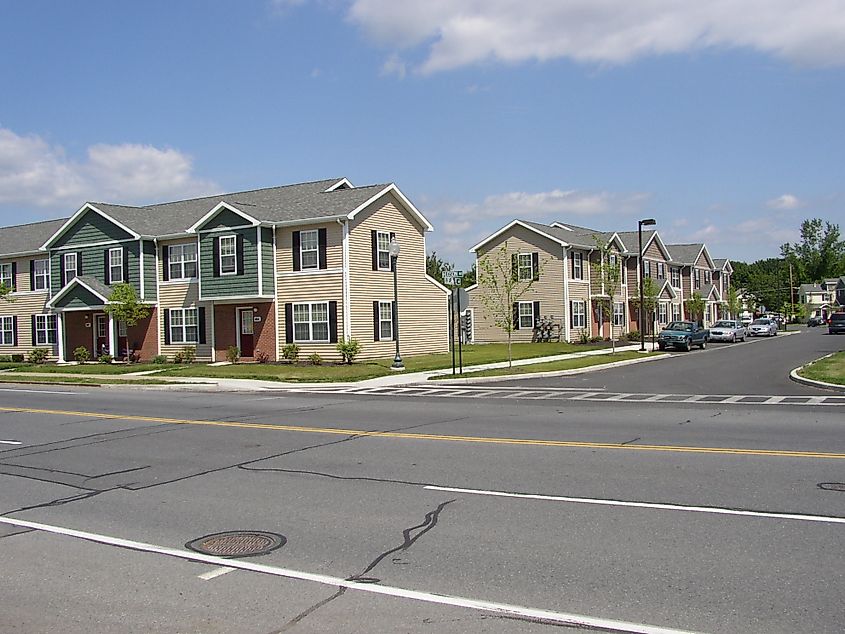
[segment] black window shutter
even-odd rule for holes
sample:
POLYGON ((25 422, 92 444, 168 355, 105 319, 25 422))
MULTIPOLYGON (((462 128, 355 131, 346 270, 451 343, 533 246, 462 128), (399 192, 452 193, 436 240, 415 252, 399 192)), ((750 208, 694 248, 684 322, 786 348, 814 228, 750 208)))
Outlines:
POLYGON ((104 280, 106 285, 111 284, 110 271, 110 257, 109 250, 107 247, 104 252, 104 280))
POLYGON ((36 315, 31 315, 31 342, 33 346, 37 346, 36 329, 36 315))
POLYGON ((535 281, 539 280, 540 273, 539 268, 539 252, 532 252, 532 264, 533 280, 535 281))
POLYGON ((169 280, 169 246, 162 246, 161 253, 162 267, 162 278, 165 282, 169 280))
POLYGON ((374 300, 373 305, 373 311, 374 333, 374 341, 380 341, 380 319, 379 302, 374 300))
MULTIPOLYGON (((395 268, 396 263, 397 259, 392 257, 390 257, 390 269, 392 272, 395 268)), ((390 240, 391 242, 395 240, 395 235, 397 235, 393 232, 390 232, 389 237, 390 235, 390 240)))
POLYGON ((570 265, 571 269, 570 276, 573 280, 578 278, 575 278, 575 252, 571 252, 570 255, 570 265))
POLYGON ((540 301, 533 301, 533 312, 534 324, 537 325, 540 319, 540 301))
POLYGON ((518 280, 518 254, 512 254, 511 258, 512 268, 511 274, 513 280, 518 280))
POLYGON ((17 263, 13 261, 11 264, 11 290, 16 292, 17 288, 16 280, 17 278, 17 263))
POLYGON ((213 262, 213 277, 220 277, 220 251, 219 238, 217 237, 212 238, 213 262))
POLYGON ((30 291, 35 291, 35 259, 30 260, 30 291))
POLYGON ((18 339, 17 324, 18 320, 17 316, 12 316, 13 334, 13 338, 12 345, 16 348, 18 345, 18 339))
POLYGON ((58 254, 60 266, 60 286, 65 286, 66 282, 65 260, 64 253, 58 254))
POLYGON ((513 330, 519 330, 519 303, 513 303, 513 330))
POLYGON ((323 227, 318 230, 318 269, 327 269, 327 230, 323 227))
MULTIPOLYGON (((124 283, 129 283, 129 265, 128 252, 125 246, 122 250, 123 274, 123 279, 124 283)), ((142 243, 138 243, 142 246, 140 247, 143 248, 142 243)), ((143 275, 143 272, 140 273, 143 275)))
POLYGON ((83 275, 82 264, 82 259, 81 254, 77 252, 76 254, 77 268, 76 274, 78 277, 83 275))
POLYGON ((206 344, 206 334, 205 307, 200 307, 197 309, 198 313, 197 319, 198 321, 198 343, 202 344, 206 344))
POLYGON ((330 343, 338 343, 338 334, 337 305, 337 301, 329 301, 329 325, 330 343))
POLYGON ((237 260, 236 271, 238 275, 244 275, 244 238, 242 234, 238 234, 236 238, 236 254, 237 260))
POLYGON ((371 230, 372 259, 372 270, 378 270, 378 239, 376 230, 371 230))
POLYGON ((300 250, 301 246, 300 235, 300 231, 294 231, 292 234, 292 245, 293 267, 293 271, 301 271, 301 254, 300 250))
POLYGON ((570 328, 574 328, 575 327, 574 316, 574 301, 570 301, 569 309, 570 323, 570 328))
POLYGON ((171 344, 170 319, 170 310, 165 308, 164 313, 164 340, 166 345, 171 344))
POLYGON ((287 344, 293 343, 294 337, 293 314, 293 303, 285 303, 285 340, 287 344))

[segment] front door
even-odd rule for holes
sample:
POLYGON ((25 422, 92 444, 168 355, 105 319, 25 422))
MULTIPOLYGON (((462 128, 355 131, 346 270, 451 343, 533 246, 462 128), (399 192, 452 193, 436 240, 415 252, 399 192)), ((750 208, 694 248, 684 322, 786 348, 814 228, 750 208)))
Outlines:
POLYGON ((108 318, 106 314, 95 315, 95 358, 105 354, 109 354, 108 320, 108 318))
POLYGON ((239 323, 240 339, 239 344, 241 357, 252 357, 254 353, 254 321, 252 308, 246 308, 244 309, 238 309, 239 317, 238 321, 239 323))

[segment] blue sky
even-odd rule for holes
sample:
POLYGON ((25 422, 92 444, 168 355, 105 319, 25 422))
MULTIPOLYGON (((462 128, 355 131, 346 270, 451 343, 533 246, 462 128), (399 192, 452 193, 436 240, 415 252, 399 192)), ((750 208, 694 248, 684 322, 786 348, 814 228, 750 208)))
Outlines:
POLYGON ((617 0, 313 0, 70 2, 0 0, 0 225, 69 216, 86 200, 138 204, 341 176, 357 184, 395 182, 436 226, 427 247, 464 268, 473 260, 466 249, 515 217, 545 222, 556 220, 607 230, 635 230, 637 218, 654 217, 667 242, 706 241, 713 256, 747 261, 779 255, 780 243, 797 240, 801 219, 818 216, 845 226, 845 2, 820 0, 713 0, 703 5, 662 0, 634 3, 617 0))

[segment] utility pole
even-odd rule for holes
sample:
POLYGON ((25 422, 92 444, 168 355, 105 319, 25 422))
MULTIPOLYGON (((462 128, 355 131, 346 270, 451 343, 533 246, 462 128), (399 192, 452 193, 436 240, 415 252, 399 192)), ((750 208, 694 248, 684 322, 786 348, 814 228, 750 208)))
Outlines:
POLYGON ((790 285, 790 317, 793 317, 795 312, 794 301, 794 295, 793 272, 793 266, 791 260, 789 263, 790 285))

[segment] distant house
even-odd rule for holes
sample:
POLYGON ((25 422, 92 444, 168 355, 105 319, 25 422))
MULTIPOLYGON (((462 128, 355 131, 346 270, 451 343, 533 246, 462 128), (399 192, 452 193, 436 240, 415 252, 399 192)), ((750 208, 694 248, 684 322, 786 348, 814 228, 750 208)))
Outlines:
POLYGON ((803 312, 807 318, 814 317, 826 318, 831 311, 831 304, 833 293, 820 284, 801 284, 798 289, 798 302, 803 308, 803 312))

